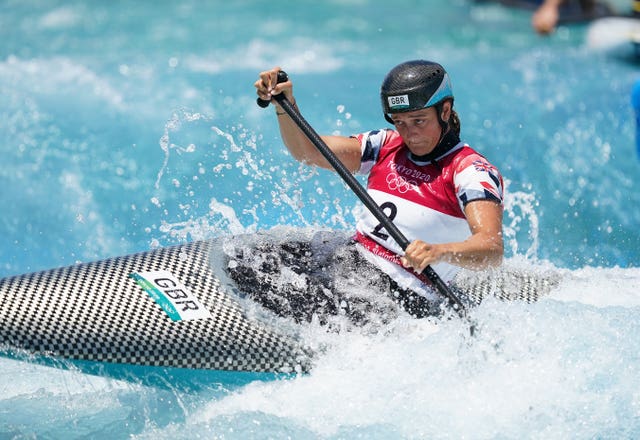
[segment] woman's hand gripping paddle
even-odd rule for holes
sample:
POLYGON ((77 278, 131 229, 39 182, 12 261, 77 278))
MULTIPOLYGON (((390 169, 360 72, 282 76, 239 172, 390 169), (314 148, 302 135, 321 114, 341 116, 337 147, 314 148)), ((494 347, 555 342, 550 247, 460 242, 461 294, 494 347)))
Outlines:
MULTIPOLYGON (((371 212, 404 251, 410 242, 388 217, 361 185, 309 124, 282 93, 272 96, 336 171, 344 181, 353 191, 360 200, 371 212)), ((422 272, 433 284, 441 295, 447 298, 452 306, 462 318, 466 316, 466 310, 464 305, 461 301, 433 269, 431 266, 427 266, 422 272)), ((286 82, 289 76, 283 71, 278 71, 278 83, 286 82)), ((258 98, 257 102, 259 106, 265 108, 271 102, 258 98)))

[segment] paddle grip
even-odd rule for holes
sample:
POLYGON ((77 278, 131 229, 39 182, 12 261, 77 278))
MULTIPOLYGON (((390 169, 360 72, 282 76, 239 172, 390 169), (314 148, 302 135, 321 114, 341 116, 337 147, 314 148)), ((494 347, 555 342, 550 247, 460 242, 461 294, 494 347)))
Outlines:
MULTIPOLYGON (((277 83, 282 83, 288 81, 288 76, 285 71, 280 70, 277 75, 277 83)), ((269 106, 270 102, 269 100, 265 100, 260 98, 257 98, 257 105, 263 108, 265 108, 269 106)))

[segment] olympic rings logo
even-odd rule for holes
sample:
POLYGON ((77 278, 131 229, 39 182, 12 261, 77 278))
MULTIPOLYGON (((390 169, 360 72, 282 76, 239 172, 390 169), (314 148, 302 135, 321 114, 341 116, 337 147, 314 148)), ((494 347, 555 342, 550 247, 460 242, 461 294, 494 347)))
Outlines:
POLYGON ((401 176, 395 173, 389 173, 386 178, 386 180, 389 189, 393 191, 397 191, 402 194, 406 193, 413 187, 417 186, 417 182, 415 180, 407 181, 401 176))

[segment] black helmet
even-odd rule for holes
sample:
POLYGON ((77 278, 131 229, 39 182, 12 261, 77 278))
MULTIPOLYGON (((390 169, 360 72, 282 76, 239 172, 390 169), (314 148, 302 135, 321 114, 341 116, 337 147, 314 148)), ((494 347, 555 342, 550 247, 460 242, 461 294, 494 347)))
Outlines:
POLYGON ((422 60, 415 60, 400 64, 392 69, 385 78, 382 84, 380 93, 384 115, 388 122, 393 123, 388 115, 394 113, 413 111, 437 105, 447 99, 453 99, 453 94, 449 77, 444 68, 438 63, 422 60))

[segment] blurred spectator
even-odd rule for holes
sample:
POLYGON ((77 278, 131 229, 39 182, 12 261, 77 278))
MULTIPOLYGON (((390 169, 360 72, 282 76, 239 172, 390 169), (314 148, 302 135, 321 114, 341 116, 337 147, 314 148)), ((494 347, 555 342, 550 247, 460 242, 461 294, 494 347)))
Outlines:
MULTIPOLYGON (((599 17, 621 15, 625 15, 629 13, 630 0, 611 0, 607 1, 585 0, 572 1, 570 0, 543 0, 532 16, 532 26, 539 34, 549 34, 555 31, 557 24, 562 21, 562 17, 563 9, 570 9, 575 10, 570 14, 577 18, 581 16, 581 21, 594 19, 599 17)), ((634 14, 640 13, 640 0, 632 0, 634 14)))

